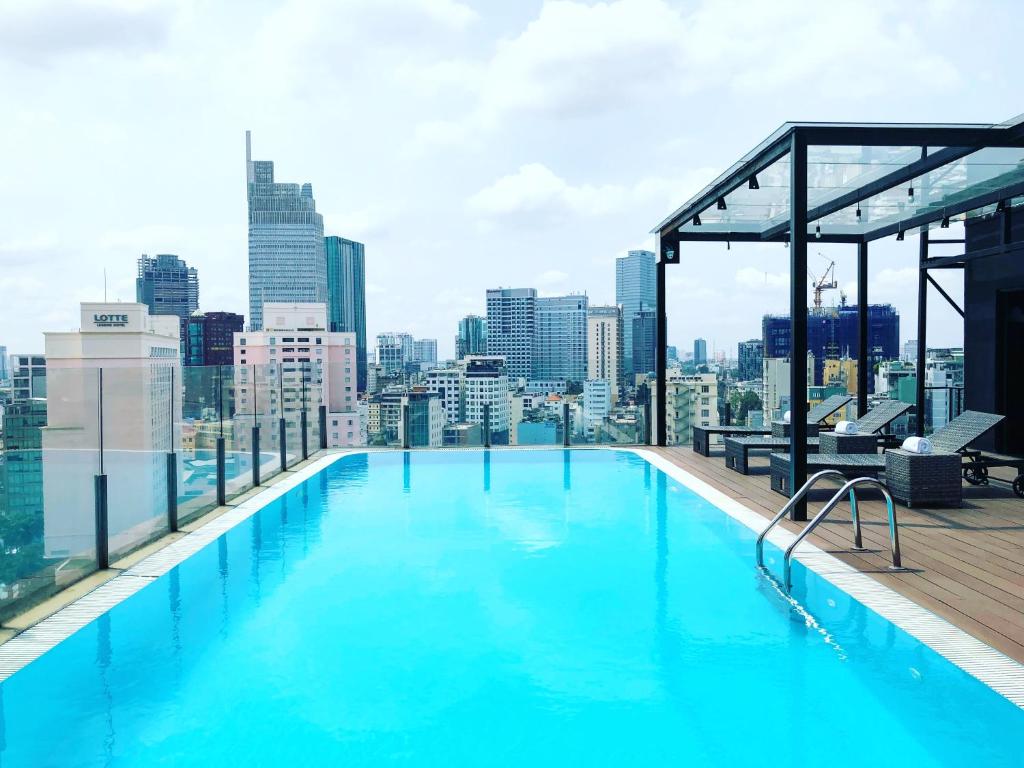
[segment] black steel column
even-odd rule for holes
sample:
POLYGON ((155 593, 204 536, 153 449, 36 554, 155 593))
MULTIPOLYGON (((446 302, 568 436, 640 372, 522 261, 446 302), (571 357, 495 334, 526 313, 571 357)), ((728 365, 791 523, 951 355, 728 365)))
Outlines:
POLYGON ((667 389, 666 385, 667 365, 667 317, 665 269, 668 262, 675 260, 675 242, 660 235, 658 246, 658 261, 656 267, 656 378, 655 396, 657 401, 657 413, 656 446, 667 446, 667 389))
POLYGON ((286 419, 282 416, 279 420, 279 445, 280 463, 281 471, 285 471, 287 467, 286 424, 286 419))
POLYGON ((491 429, 490 410, 491 406, 488 402, 483 405, 483 445, 486 449, 491 447, 491 429))
POLYGON ((324 450, 328 447, 327 442, 327 407, 324 405, 319 405, 319 418, 320 422, 319 437, 320 450, 324 450))
POLYGON ((858 244, 857 287, 858 321, 858 337, 857 402, 858 418, 864 416, 867 411, 868 381, 869 371, 868 346, 868 244, 866 241, 858 244))
MULTIPOLYGON (((791 333, 790 366, 790 462, 789 493, 794 494, 806 481, 807 427, 806 413, 807 409, 807 144, 799 130, 794 130, 791 141, 790 158, 791 175, 790 186, 790 260, 791 280, 790 303, 791 333)), ((802 498, 791 510, 791 519, 801 521, 807 520, 806 500, 802 498)))
POLYGON ((916 436, 923 436, 925 425, 925 374, 927 339, 926 329, 927 315, 927 271, 925 263, 928 257, 928 233, 926 228, 922 227, 919 239, 919 269, 917 323, 917 351, 915 371, 916 379, 916 394, 915 398, 916 412, 916 436))
POLYGON ((304 460, 308 459, 308 451, 307 447, 308 437, 307 412, 304 407, 300 412, 301 451, 302 459, 304 460))
POLYGON ((226 475, 225 468, 225 437, 218 437, 216 440, 216 486, 217 502, 218 506, 223 506, 226 501, 225 479, 226 475))
POLYGON ((108 510, 107 477, 104 473, 95 475, 94 482, 96 557, 98 570, 103 570, 109 568, 108 531, 108 510))
POLYGON ((259 486, 261 482, 260 471, 260 429, 258 425, 251 428, 251 444, 252 480, 253 486, 259 486))
POLYGON ((178 517, 177 465, 175 452, 166 453, 167 506, 167 517, 168 527, 171 532, 175 532, 179 530, 178 517))
POLYGON ((568 402, 563 402, 563 447, 569 447, 571 443, 571 431, 570 406, 568 402))

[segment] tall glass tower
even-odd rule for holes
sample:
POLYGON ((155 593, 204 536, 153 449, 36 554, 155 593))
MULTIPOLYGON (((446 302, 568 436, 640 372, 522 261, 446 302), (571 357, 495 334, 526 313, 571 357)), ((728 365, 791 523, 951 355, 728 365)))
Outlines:
POLYGON ((328 329, 333 332, 354 332, 356 337, 357 377, 357 391, 366 392, 367 378, 366 319, 365 308, 365 251, 364 244, 336 236, 329 236, 324 238, 328 289, 328 329))
POLYGON ((274 182, 274 166, 272 161, 252 161, 251 156, 251 134, 246 131, 246 164, 247 174, 250 326, 252 330, 261 330, 263 326, 263 304, 270 302, 299 303, 308 302, 328 304, 327 270, 324 251, 323 218, 316 210, 311 184, 278 183, 274 182))
POLYGON ((586 378, 586 337, 588 306, 588 298, 584 295, 570 295, 566 296, 537 298, 535 306, 535 337, 531 377, 539 381, 554 381, 561 380, 582 384, 586 378))
POLYGON ((475 315, 468 315, 459 321, 456 342, 456 355, 458 359, 462 359, 468 355, 487 355, 487 326, 485 318, 475 315))
POLYGON ((153 257, 143 254, 138 260, 138 266, 136 286, 136 301, 147 305, 151 315, 175 315, 186 321, 198 308, 198 295, 199 291, 197 270, 193 267, 188 267, 184 260, 175 255, 159 254, 153 257))
POLYGON ((633 318, 642 310, 656 310, 656 286, 655 255, 652 251, 636 250, 616 259, 616 303, 622 307, 623 349, 623 370, 628 379, 637 371, 633 363, 633 318))

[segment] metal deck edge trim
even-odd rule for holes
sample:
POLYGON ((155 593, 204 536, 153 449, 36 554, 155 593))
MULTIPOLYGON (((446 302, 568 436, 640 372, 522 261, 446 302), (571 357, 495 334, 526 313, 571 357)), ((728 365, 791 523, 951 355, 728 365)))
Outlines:
POLYGON ((344 457, 359 451, 335 453, 319 458, 189 533, 173 541, 116 576, 0 645, 0 682, 4 681, 37 659, 82 628, 133 595, 266 506, 344 457))
MULTIPOLYGON (((1024 665, 990 646, 952 623, 811 543, 805 539, 794 557, 806 567, 928 647, 947 660, 1020 708, 1024 709, 1024 665)), ((642 447, 629 450, 756 533, 760 533, 769 522, 766 518, 667 459, 642 447)), ((796 535, 777 526, 768 536, 768 541, 783 550, 792 543, 796 535)))

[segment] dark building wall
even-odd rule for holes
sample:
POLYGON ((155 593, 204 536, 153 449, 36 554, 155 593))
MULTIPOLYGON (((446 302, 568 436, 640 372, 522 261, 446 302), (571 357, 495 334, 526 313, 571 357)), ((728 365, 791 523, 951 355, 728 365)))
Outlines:
POLYGON ((967 262, 965 269, 964 309, 965 315, 964 346, 965 362, 964 385, 965 408, 1004 415, 1006 419, 994 430, 976 443, 977 447, 1009 453, 1024 454, 1024 377, 1020 337, 1024 324, 1024 253, 1010 251, 1010 245, 1024 243, 1024 207, 1010 208, 1008 213, 969 219, 966 226, 967 252, 1006 247, 1004 252, 967 262), (1010 216, 1007 229, 1005 215, 1010 216))
MULTIPOLYGON (((815 355, 814 384, 822 384, 823 361, 827 358, 835 359, 847 355, 856 359, 858 347, 858 330, 857 305, 837 307, 821 315, 808 312, 808 350, 815 355)), ((870 394, 874 385, 872 371, 877 361, 899 359, 899 313, 890 305, 868 305, 868 348, 869 368, 868 385, 870 394)), ((790 320, 788 316, 766 315, 763 319, 764 358, 784 358, 790 355, 790 320)))
POLYGON ((656 345, 657 323, 656 312, 649 310, 642 310, 635 314, 632 320, 632 352, 633 370, 637 373, 647 373, 655 370, 656 364, 656 345))

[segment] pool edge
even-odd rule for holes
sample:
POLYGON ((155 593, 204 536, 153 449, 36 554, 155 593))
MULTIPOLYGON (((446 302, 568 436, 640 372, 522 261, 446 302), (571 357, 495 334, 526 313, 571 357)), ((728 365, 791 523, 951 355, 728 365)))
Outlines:
MULTIPOLYGON (((1024 665, 980 640, 961 628, 866 574, 861 572, 805 539, 795 556, 803 565, 917 640, 1018 707, 1024 710, 1024 665)), ((769 522, 767 518, 650 450, 642 448, 617 448, 633 453, 706 500, 755 533, 760 533, 769 522)), ((768 541, 784 550, 797 536, 778 526, 768 535, 768 541)), ((751 568, 755 567, 751 550, 751 568)))

